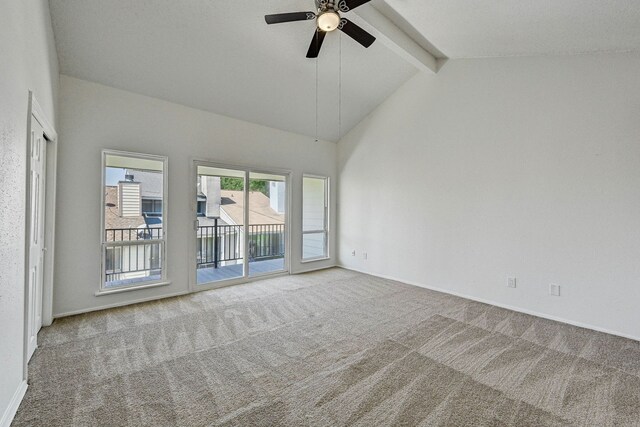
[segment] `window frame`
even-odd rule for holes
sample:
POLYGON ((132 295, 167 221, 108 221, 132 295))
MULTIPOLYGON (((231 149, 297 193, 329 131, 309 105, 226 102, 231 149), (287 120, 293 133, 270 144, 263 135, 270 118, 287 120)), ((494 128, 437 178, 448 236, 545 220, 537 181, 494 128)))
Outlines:
POLYGON ((164 204, 162 200, 154 199, 141 199, 141 211, 143 215, 158 216, 162 216, 162 209, 164 208, 164 204), (152 211, 145 211, 144 205, 146 201, 146 203, 151 203, 152 207, 152 211), (156 210, 156 206, 160 201, 160 211, 156 210))
MULTIPOLYGON (((169 160, 167 156, 107 149, 101 150, 101 161, 100 214, 100 228, 99 247, 100 259, 99 284, 98 289, 95 294, 96 296, 105 295, 154 287, 169 285, 167 270, 168 224, 168 166, 169 160), (111 288, 105 287, 107 273, 106 268, 107 264, 106 259, 108 247, 122 247, 135 245, 140 240, 135 240, 124 242, 120 242, 116 245, 109 246, 105 236, 105 199, 104 192, 106 181, 106 164, 107 156, 114 156, 127 157, 136 159, 157 161, 162 162, 163 168, 162 172, 163 176, 162 223, 162 238, 148 240, 150 242, 159 243, 161 253, 160 257, 161 273, 160 279, 155 280, 143 281, 139 283, 111 288)), ((142 198, 141 201, 141 215, 142 213, 142 198)))
POLYGON ((202 217, 206 216, 206 201, 197 201, 196 208, 196 216, 198 217, 202 217), (201 210, 200 207, 202 206, 205 208, 201 210))
MULTIPOLYGON (((293 239, 291 229, 293 220, 292 213, 292 202, 293 192, 292 188, 293 178, 293 172, 287 169, 221 162, 216 160, 198 157, 191 157, 192 166, 191 174, 193 182, 197 182, 199 166, 242 172, 245 188, 249 187, 252 174, 260 174, 279 175, 283 177, 286 184, 285 211, 286 222, 284 235, 285 251, 285 261, 283 270, 264 273, 250 274, 249 269, 249 260, 247 254, 243 253, 245 260, 243 266, 243 276, 207 283, 197 283, 197 268, 189 267, 189 291, 194 292, 215 289, 223 287, 246 283, 266 278, 292 274, 292 264, 294 255, 291 244, 293 239)), ((197 207, 197 185, 192 185, 191 196, 191 211, 194 216, 193 229, 195 232, 198 226, 197 207)), ((197 260, 197 235, 194 231, 191 235, 190 263, 197 260)), ((249 233, 244 233, 239 241, 242 248, 248 248, 249 238, 249 233)), ((250 225, 249 209, 244 209, 244 224, 250 225)), ((245 191, 244 207, 249 206, 249 192, 245 191)))
POLYGON ((302 177, 302 208, 301 235, 300 239, 301 245, 301 263, 305 263, 328 260, 331 259, 330 248, 330 178, 329 176, 310 174, 304 173, 302 177), (304 230, 304 179, 306 178, 317 179, 324 180, 324 200, 325 204, 324 209, 324 230, 304 230), (304 236, 307 234, 319 234, 324 232, 324 240, 325 250, 323 255, 314 257, 304 258, 304 236))

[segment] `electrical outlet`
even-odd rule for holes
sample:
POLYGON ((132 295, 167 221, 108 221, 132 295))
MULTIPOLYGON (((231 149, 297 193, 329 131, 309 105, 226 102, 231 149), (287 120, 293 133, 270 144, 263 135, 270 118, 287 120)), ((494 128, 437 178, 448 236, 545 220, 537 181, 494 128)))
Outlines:
POLYGON ((516 288, 516 278, 514 277, 509 277, 507 286, 510 288, 516 288))
POLYGON ((560 285, 554 284, 550 284, 549 287, 549 294, 553 296, 560 296, 560 285))
POLYGON ((356 256, 356 251, 354 250, 353 249, 351 255, 354 256, 356 256))
POLYGON ((366 260, 367 260, 368 256, 366 252, 363 252, 363 259, 366 260))

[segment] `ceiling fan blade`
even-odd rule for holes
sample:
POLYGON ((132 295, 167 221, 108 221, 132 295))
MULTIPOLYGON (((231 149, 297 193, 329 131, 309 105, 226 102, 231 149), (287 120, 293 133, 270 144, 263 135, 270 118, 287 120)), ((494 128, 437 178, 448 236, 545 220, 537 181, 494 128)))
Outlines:
POLYGON ((319 29, 316 29, 308 51, 306 57, 309 58, 317 58, 325 37, 327 33, 319 29))
POLYGON ((267 24, 273 24, 289 22, 298 21, 311 20, 316 18, 316 14, 313 12, 294 12, 292 13, 283 13, 277 14, 265 15, 265 20, 267 24))
POLYGON ((366 48, 367 48, 377 39, 366 31, 357 25, 350 21, 342 17, 341 27, 340 25, 339 29, 348 35, 366 48))
POLYGON ((338 7, 340 11, 345 12, 347 12, 356 8, 372 0, 340 0, 338 3, 338 7))

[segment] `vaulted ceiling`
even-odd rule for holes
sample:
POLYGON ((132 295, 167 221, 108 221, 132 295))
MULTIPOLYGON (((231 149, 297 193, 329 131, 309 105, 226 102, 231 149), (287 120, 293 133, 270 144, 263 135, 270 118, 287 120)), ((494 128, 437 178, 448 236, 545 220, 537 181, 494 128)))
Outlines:
MULTIPOLYGON (((266 26, 264 14, 314 10, 314 0, 63 0, 50 0, 53 25, 62 73, 71 76, 276 128, 311 136, 316 135, 316 61, 305 56, 315 30, 313 20, 266 26)), ((375 43, 367 50, 348 37, 335 32, 326 37, 318 62, 318 131, 321 139, 334 141, 356 124, 417 71, 381 43, 375 43), (342 62, 339 54, 342 39, 342 62), (339 97, 340 80, 343 93, 339 97)))
POLYGON ((573 54, 640 50, 640 1, 636 0, 386 0, 389 6, 402 16, 426 38, 449 58, 468 58, 573 54))
MULTIPOLYGON (((318 137, 335 142, 418 71, 388 43, 383 43, 380 30, 364 23, 365 28, 380 38, 367 50, 340 32, 331 33, 326 38, 318 61, 304 58, 315 28, 312 20, 268 26, 264 21, 264 14, 314 10, 314 0, 49 0, 61 70, 63 74, 280 129, 316 137, 316 104, 318 137)), ((640 0, 372 0, 372 4, 421 46, 436 56, 454 58, 563 54, 640 50, 640 0)))

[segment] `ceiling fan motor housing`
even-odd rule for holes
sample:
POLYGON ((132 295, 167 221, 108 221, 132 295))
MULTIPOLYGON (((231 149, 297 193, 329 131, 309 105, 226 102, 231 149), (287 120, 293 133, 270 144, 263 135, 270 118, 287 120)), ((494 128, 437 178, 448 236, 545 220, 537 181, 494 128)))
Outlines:
POLYGON ((328 10, 332 10, 337 11, 338 9, 338 5, 336 1, 332 0, 320 0, 316 2, 319 12, 324 12, 328 10))

